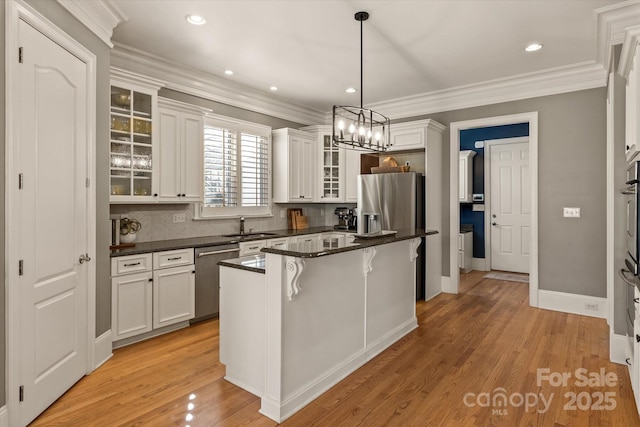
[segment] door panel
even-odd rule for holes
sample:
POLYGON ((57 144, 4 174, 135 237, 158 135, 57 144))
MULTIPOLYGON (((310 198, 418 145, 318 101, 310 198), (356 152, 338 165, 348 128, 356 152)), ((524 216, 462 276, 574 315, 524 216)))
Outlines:
POLYGON ((26 425, 87 372, 87 301, 88 267, 78 262, 80 254, 87 254, 89 198, 86 186, 87 168, 87 77, 86 64, 23 21, 18 22, 18 40, 24 51, 24 61, 19 67, 17 82, 20 98, 17 128, 15 167, 23 176, 23 188, 18 191, 14 206, 14 222, 10 225, 17 232, 16 256, 23 261, 24 271, 12 285, 19 294, 20 308, 18 363, 20 384, 24 386, 24 400, 20 405, 19 424, 26 425))
POLYGON ((529 268, 530 238, 530 216, 531 212, 530 181, 528 142, 490 145, 490 175, 491 179, 490 198, 491 230, 490 234, 491 248, 491 269, 527 273, 529 268))

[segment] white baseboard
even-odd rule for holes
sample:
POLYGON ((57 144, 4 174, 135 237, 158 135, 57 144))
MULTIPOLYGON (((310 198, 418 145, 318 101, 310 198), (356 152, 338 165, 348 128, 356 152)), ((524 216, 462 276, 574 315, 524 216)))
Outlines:
POLYGON ((606 298, 597 297, 546 290, 538 290, 538 308, 545 309, 600 318, 607 318, 608 310, 608 306, 606 298), (587 309, 587 305, 595 307, 595 309, 587 309))
POLYGON ((626 347, 627 339, 626 335, 622 335, 610 333, 610 361, 614 363, 621 364, 626 366, 627 364, 625 360, 627 358, 626 351, 626 347))
POLYGON ((0 406, 0 427, 9 427, 9 416, 8 411, 6 406, 2 406, 1 408, 0 406))
POLYGON ((486 258, 472 258, 472 270, 485 271, 489 271, 490 269, 487 265, 486 258))
POLYGON ((441 279, 442 287, 442 292, 449 293, 454 293, 452 289, 451 288, 451 278, 448 276, 442 276, 442 281, 441 279))
POLYGON ((95 364, 94 369, 96 369, 112 357, 112 331, 108 330, 100 336, 96 338, 95 343, 95 364))

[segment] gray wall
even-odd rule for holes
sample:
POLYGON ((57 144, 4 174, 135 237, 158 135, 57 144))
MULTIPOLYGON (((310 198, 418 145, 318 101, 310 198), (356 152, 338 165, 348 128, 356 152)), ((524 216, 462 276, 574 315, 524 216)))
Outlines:
MULTIPOLYGON (((428 115, 409 119, 431 118, 447 126, 453 122, 538 111, 539 192, 539 289, 601 297, 606 297, 606 88, 594 89, 428 115), (581 207, 581 219, 567 219, 562 217, 562 208, 566 207, 581 207)), ((443 275, 449 276, 449 191, 443 191, 443 275)), ((449 131, 444 133, 443 166, 443 188, 449 189, 449 131)))

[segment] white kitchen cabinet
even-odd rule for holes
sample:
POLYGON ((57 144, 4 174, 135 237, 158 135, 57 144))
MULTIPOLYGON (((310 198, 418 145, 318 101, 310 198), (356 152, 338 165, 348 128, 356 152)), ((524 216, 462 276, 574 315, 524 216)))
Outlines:
POLYGON ((260 250, 268 245, 266 240, 252 240, 254 241, 240 242, 239 245, 239 256, 242 256, 258 254, 262 251, 260 250))
POLYGON ((622 47, 619 67, 619 71, 627 80, 625 92, 626 92, 625 104, 625 151, 627 162, 635 158, 640 150, 638 139, 640 135, 640 120, 637 119, 640 112, 640 53, 637 46, 640 42, 640 26, 635 26, 625 29, 625 40, 622 47))
POLYGON ((110 203, 148 203, 157 201, 157 179, 158 167, 154 158, 157 148, 157 133, 154 128, 157 114, 157 91, 164 83, 141 77, 123 70, 111 68, 110 139, 110 203))
POLYGON ((152 259, 151 254, 141 254, 112 258, 111 262, 112 308, 112 330, 115 341, 148 332, 152 330, 152 259))
POLYGON ((155 329, 181 322, 187 321, 195 316, 195 265, 188 265, 187 266, 167 268, 153 271, 153 328, 155 329))
POLYGON ((472 203, 473 183, 473 158, 476 154, 476 152, 472 150, 463 150, 459 152, 459 203, 472 203))
POLYGON ((284 237, 280 238, 270 239, 266 241, 266 247, 273 248, 281 249, 284 250, 288 249, 289 239, 288 237, 284 237))
POLYGON ((458 265, 462 273, 469 273, 472 269, 473 247, 473 232, 466 232, 458 234, 458 265))
POLYGON ((273 197, 275 203, 302 202, 313 202, 315 148, 315 139, 313 135, 307 132, 288 128, 274 130, 272 134, 273 152, 273 197))
POLYGON ((345 162, 344 185, 345 202, 351 202, 355 203, 358 201, 357 186, 358 176, 360 173, 360 160, 361 152, 356 150, 344 149, 345 153, 345 162))
POLYGON ((203 192, 203 115, 205 111, 197 107, 170 99, 158 98, 159 112, 159 141, 156 161, 159 165, 158 190, 158 201, 163 202, 183 203, 201 201, 203 192))
POLYGON ((151 333, 156 329, 189 320, 195 316, 195 268, 193 247, 175 250, 115 257, 111 258, 112 308, 112 328, 114 336, 114 342, 147 333, 151 333))
POLYGON ((302 128, 302 130, 309 132, 315 137, 316 155, 316 170, 314 182, 315 194, 314 202, 326 203, 341 202, 345 200, 345 189, 344 182, 345 167, 344 163, 345 159, 345 149, 334 144, 332 140, 332 126, 322 125, 320 126, 310 126, 302 128))
POLYGON ((407 122, 406 123, 394 124, 390 127, 390 135, 391 145, 387 151, 394 151, 420 149, 424 149, 426 138, 426 128, 422 122, 407 122))
POLYGON ((154 268, 153 275, 153 325, 154 329, 189 320, 195 316, 195 279, 194 248, 187 248, 153 253, 154 268))

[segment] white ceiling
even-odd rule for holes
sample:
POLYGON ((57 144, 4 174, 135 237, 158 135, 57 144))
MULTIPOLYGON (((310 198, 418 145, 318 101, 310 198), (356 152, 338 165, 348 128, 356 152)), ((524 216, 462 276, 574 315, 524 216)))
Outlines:
POLYGON ((127 19, 114 29, 112 40, 117 46, 128 46, 168 60, 248 87, 319 112, 328 112, 334 104, 360 105, 360 23, 354 20, 354 13, 363 10, 370 13, 370 19, 364 22, 364 104, 376 103, 579 64, 595 63, 596 57, 596 22, 594 10, 618 2, 614 0, 421 0, 406 1, 308 0, 111 0, 127 19), (186 14, 200 14, 209 21, 203 26, 193 26, 185 21, 186 14), (542 42, 545 48, 535 53, 526 53, 523 48, 532 41, 542 42), (358 88, 358 94, 346 94, 345 89, 350 86, 358 88), (224 74, 226 68, 235 71, 231 78, 224 74), (268 91, 273 84, 279 88, 275 93, 268 91))

